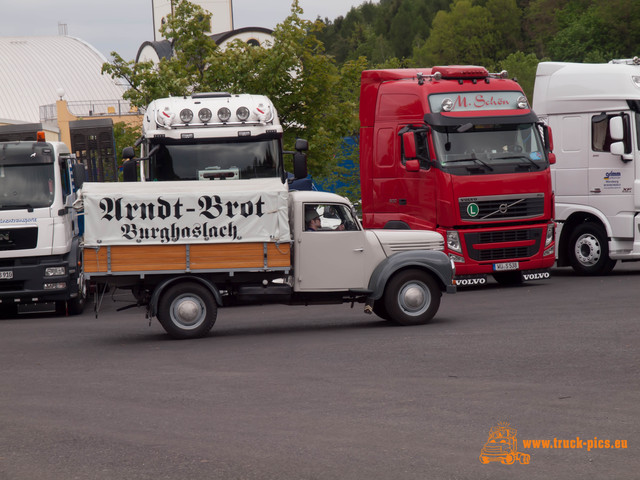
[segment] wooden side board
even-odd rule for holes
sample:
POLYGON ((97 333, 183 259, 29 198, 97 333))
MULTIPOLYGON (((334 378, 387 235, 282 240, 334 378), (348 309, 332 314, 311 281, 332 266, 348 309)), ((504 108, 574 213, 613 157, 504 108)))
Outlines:
POLYGON ((234 243, 178 245, 124 246, 102 246, 97 249, 84 247, 84 272, 89 273, 117 273, 136 272, 218 270, 277 268, 291 267, 290 244, 268 243, 234 243))

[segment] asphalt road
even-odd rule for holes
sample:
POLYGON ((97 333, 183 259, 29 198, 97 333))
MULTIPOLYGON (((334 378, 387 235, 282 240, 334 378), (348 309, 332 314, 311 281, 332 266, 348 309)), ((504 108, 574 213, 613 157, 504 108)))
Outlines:
POLYGON ((115 311, 126 304, 126 298, 105 299, 97 320, 90 307, 79 318, 37 314, 0 320, 0 480, 139 479, 552 479, 640 479, 640 323, 638 319, 640 263, 618 266, 610 277, 581 278, 564 269, 553 270, 553 278, 514 288, 502 288, 493 283, 446 296, 432 325, 397 328, 347 305, 305 307, 259 306, 222 309, 210 337, 189 341, 170 341, 155 320, 150 327, 141 310, 115 311), (478 458, 492 428, 503 421, 516 428, 519 450, 530 455, 530 465, 481 464, 478 458), (575 440, 573 448, 524 448, 526 440, 575 440), (627 448, 596 448, 599 440, 624 440, 627 448))

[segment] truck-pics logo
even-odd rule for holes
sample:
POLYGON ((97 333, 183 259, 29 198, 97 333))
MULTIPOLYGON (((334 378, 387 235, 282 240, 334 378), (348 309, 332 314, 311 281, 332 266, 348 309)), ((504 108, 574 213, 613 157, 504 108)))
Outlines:
POLYGON ((511 427, 509 423, 505 422, 501 422, 490 430, 488 438, 481 451, 479 458, 481 463, 486 464, 491 462, 498 461, 503 464, 511 465, 517 461, 521 464, 530 464, 530 455, 518 451, 517 430, 511 427))

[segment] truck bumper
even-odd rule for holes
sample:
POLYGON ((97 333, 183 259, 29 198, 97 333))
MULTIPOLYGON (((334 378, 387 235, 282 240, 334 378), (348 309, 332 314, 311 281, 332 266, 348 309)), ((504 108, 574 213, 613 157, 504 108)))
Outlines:
MULTIPOLYGON (((445 252, 454 260, 456 269, 456 278, 491 274, 509 271, 535 272, 551 268, 555 262, 555 241, 546 244, 546 233, 549 222, 539 225, 478 229, 469 231, 458 230, 461 251, 451 251, 446 243, 445 252)), ((442 234, 447 238, 447 229, 437 229, 442 234)))
POLYGON ((64 257, 36 257, 32 258, 16 258, 10 264, 4 263, 0 264, 0 303, 4 304, 17 303, 32 303, 41 302, 64 301, 74 298, 78 296, 78 284, 77 280, 79 272, 76 264, 70 264, 64 257))

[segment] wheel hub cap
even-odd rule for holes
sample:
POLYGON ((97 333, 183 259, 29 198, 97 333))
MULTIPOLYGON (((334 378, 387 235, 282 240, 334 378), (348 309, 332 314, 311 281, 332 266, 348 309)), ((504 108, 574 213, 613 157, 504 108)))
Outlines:
POLYGON ((600 247, 599 243, 595 237, 589 235, 580 237, 576 243, 575 251, 577 260, 584 265, 593 265, 597 263, 600 258, 600 247))
POLYGON ((403 302, 406 307, 410 310, 419 310, 424 303, 425 299, 423 290, 415 286, 411 286, 405 290, 403 302))
POLYGON ((177 318, 181 323, 186 324, 191 324, 195 322, 199 319, 202 314, 202 310, 199 303, 191 299, 184 299, 175 307, 175 314, 177 318))

